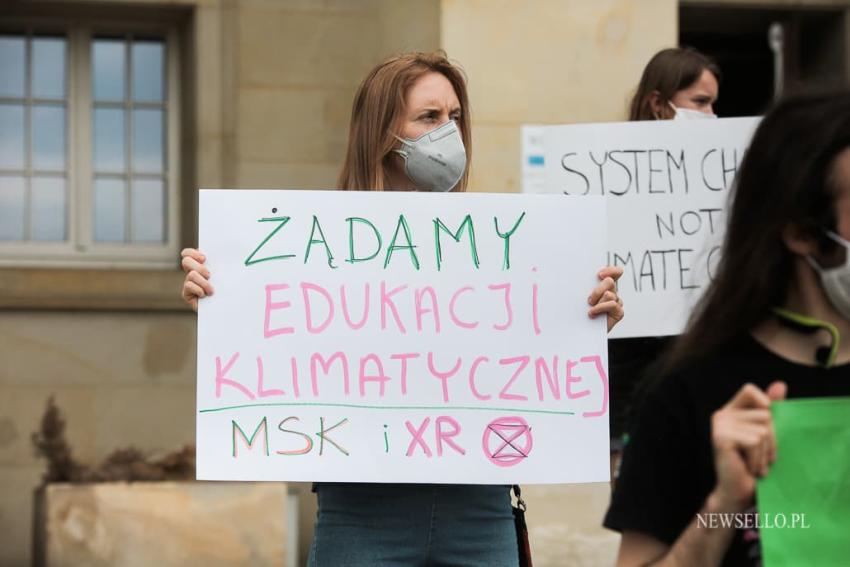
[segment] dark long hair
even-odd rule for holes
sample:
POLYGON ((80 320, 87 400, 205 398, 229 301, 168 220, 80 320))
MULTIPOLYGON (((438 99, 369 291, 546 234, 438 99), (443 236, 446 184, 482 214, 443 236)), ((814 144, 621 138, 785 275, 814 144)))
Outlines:
POLYGON ((837 191, 831 175, 833 162, 839 153, 850 146, 850 93, 813 95, 784 100, 767 114, 757 129, 743 161, 731 196, 726 233, 716 276, 694 312, 685 333, 676 340, 662 367, 668 371, 716 352, 732 341, 741 337, 769 316, 771 307, 783 305, 793 278, 793 256, 784 243, 782 234, 785 227, 792 226, 815 239, 826 254, 835 244, 824 236, 824 228, 835 230, 834 202, 837 191))
POLYGON ((629 121, 652 120, 659 118, 653 113, 651 105, 651 97, 653 92, 657 91, 662 101, 670 101, 677 92, 687 88, 699 80, 704 70, 709 70, 720 84, 722 77, 719 66, 709 57, 692 48, 683 47, 664 49, 655 54, 645 67, 637 89, 630 104, 629 121))

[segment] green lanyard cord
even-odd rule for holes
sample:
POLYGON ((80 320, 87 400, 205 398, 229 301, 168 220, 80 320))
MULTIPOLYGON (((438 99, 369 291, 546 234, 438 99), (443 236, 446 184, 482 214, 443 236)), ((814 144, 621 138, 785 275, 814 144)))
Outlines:
POLYGON ((816 360, 819 365, 825 368, 831 368, 835 363, 837 357, 840 341, 840 335, 836 326, 828 322, 804 315, 783 308, 775 307, 772 310, 774 314, 784 321, 790 323, 804 332, 812 332, 822 329, 827 331, 830 335, 831 339, 831 343, 829 347, 823 347, 817 351, 816 360))

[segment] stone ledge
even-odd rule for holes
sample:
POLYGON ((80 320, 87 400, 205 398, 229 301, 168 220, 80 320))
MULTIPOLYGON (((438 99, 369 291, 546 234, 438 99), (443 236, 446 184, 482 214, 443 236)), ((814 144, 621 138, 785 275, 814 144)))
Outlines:
POLYGON ((159 565, 212 567, 247 564, 281 566, 295 565, 297 526, 288 525, 297 501, 284 483, 186 482, 93 483, 89 484, 51 484, 36 493, 34 564, 54 567, 79 565, 102 566, 159 565))
POLYGON ((93 310, 154 310, 187 311, 191 309, 179 297, 184 274, 179 270, 140 270, 80 269, 0 268, 0 309, 93 310))

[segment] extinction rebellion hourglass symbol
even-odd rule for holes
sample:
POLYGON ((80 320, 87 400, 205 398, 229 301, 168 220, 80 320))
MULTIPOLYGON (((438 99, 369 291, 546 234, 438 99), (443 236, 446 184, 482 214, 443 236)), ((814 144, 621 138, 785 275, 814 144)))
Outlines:
POLYGON ((511 467, 521 462, 529 456, 533 445, 533 441, 530 426, 523 418, 516 416, 498 418, 489 424, 485 429, 482 443, 485 456, 496 466, 505 467, 511 467))

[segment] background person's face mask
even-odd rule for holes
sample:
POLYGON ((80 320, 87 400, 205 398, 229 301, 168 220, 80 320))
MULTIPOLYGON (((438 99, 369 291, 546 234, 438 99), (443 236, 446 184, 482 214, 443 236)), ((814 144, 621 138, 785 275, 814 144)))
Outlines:
POLYGON ((401 148, 392 150, 403 156, 406 174, 419 190, 443 192, 450 191, 461 180, 466 168, 466 153, 457 124, 452 120, 415 139, 406 139, 394 135, 402 144, 401 148))
POLYGON ((828 269, 821 267, 813 257, 807 256, 808 261, 819 275, 822 285, 831 304, 845 319, 850 320, 850 242, 831 231, 826 231, 827 236, 845 248, 845 259, 842 265, 828 269))
POLYGON ((693 109, 678 107, 671 102, 668 103, 675 113, 674 119, 678 120, 683 119, 716 119, 717 115, 713 113, 707 113, 693 109))

